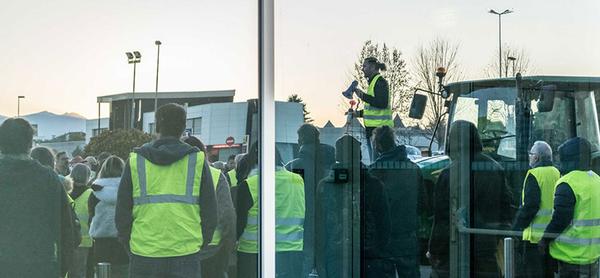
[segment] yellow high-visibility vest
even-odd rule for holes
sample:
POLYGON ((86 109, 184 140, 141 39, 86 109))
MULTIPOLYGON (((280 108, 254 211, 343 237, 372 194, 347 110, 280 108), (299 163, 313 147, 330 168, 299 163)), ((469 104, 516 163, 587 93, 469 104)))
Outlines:
MULTIPOLYGON (((541 201, 539 209, 535 217, 531 223, 523 232, 523 240, 536 244, 540 241, 547 226, 551 220, 554 203, 554 192, 556 183, 560 176, 560 171, 553 166, 547 166, 543 167, 539 167, 528 170, 525 180, 526 181, 531 174, 536 180, 541 192, 541 201)), ((523 184, 522 203, 524 202, 525 194, 525 183, 523 184)))
POLYGON ((82 238, 79 247, 92 247, 92 240, 89 234, 89 226, 88 219, 89 221, 88 202, 89 198, 92 192, 92 189, 87 189, 79 196, 74 200, 74 209, 76 214, 79 219, 81 228, 81 234, 82 238))
POLYGON ((199 200, 200 196, 200 186, 205 158, 203 152, 194 152, 170 165, 156 165, 147 160, 142 156, 135 153, 130 154, 130 163, 133 188, 133 221, 130 242, 130 249, 133 254, 146 257, 169 257, 189 255, 199 252, 203 242, 201 224, 199 200))
POLYGON ((551 256, 556 259, 571 264, 583 265, 595 263, 600 257, 600 177, 592 171, 582 171, 576 170, 569 173, 557 181, 556 186, 562 183, 568 184, 571 188, 575 196, 576 200, 572 223, 551 243, 549 248, 551 256))
MULTIPOLYGON (((286 170, 281 167, 277 169, 276 174, 276 247, 276 252, 291 251, 303 251, 303 241, 305 209, 304 183, 302 177, 286 170)), ((257 175, 251 175, 247 180, 249 189, 255 204, 249 209, 247 224, 239 241, 238 252, 258 254, 258 238, 259 206, 258 185, 259 183, 257 175)))
MULTIPOLYGON (((395 126, 392 119, 391 100, 392 93, 389 91, 388 101, 388 105, 386 108, 382 109, 372 106, 365 102, 363 114, 364 123, 365 127, 380 127, 386 125, 391 127, 395 126)), ((375 97, 375 86, 381 75, 377 74, 371 81, 368 89, 366 94, 375 97)))

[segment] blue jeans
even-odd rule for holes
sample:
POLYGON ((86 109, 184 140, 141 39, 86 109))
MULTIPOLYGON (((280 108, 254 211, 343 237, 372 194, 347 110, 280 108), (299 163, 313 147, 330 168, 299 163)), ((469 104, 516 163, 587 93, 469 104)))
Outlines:
POLYGON ((130 256, 130 269, 129 267, 130 278, 201 278, 201 271, 199 253, 190 255, 176 257, 154 258, 144 257, 132 254, 130 256))

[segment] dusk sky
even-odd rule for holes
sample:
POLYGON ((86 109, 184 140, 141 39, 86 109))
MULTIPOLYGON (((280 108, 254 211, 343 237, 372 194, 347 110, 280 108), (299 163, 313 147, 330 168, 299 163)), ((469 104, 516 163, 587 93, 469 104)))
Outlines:
MULTIPOLYGON (((4 1, 0 10, 0 93, 0 115, 16 116, 17 95, 25 95, 20 113, 27 114, 46 110, 56 113, 75 112, 90 118, 97 117, 96 96, 131 91, 132 66, 127 64, 124 52, 138 50, 142 52, 142 62, 138 65, 137 92, 154 91, 156 60, 155 40, 162 40, 159 89, 163 91, 180 91, 236 89, 235 102, 257 97, 257 4, 253 1, 161 1, 155 0, 133 1, 65 1, 4 1)), ((295 92, 304 98, 318 126, 330 119, 338 125, 345 120, 339 109, 339 93, 349 85, 352 67, 365 40, 373 40, 400 49, 410 65, 417 47, 437 37, 445 38, 460 44, 460 62, 467 79, 482 78, 485 67, 493 61, 498 45, 498 17, 486 13, 490 9, 512 9, 516 12, 503 17, 503 41, 512 46, 526 49, 537 74, 600 76, 600 0, 567 1, 549 0, 517 1, 410 1, 388 0, 276 1, 276 97, 282 99, 295 92)), ((106 106, 101 113, 108 117, 106 106)))

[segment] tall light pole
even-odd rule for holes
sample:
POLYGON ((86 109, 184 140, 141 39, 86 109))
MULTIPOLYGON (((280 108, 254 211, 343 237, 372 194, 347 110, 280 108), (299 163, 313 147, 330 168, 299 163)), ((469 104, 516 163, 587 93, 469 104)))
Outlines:
MULTIPOLYGON (((506 58, 508 59, 508 61, 512 62, 512 74, 514 77, 516 73, 515 72, 515 66, 516 58, 511 56, 510 56, 506 58)), ((506 71, 506 76, 508 71, 508 66, 507 64, 506 71)))
POLYGON ((492 9, 488 12, 492 14, 498 15, 499 21, 499 77, 502 77, 502 49, 501 28, 501 16, 506 14, 513 13, 513 11, 508 9, 500 13, 495 11, 495 10, 492 9))
POLYGON ((141 53, 138 51, 134 51, 133 53, 129 52, 126 52, 129 64, 133 64, 133 78, 132 99, 132 103, 131 122, 131 129, 135 128, 135 92, 136 70, 136 66, 141 60, 141 53))
POLYGON ((158 90, 159 72, 159 67, 160 51, 161 41, 158 40, 154 42, 157 47, 157 54, 156 73, 155 92, 155 96, 154 111, 156 114, 157 108, 158 94, 158 90))
POLYGON ((25 98, 25 96, 18 96, 18 105, 17 109, 18 107, 17 111, 18 109, 17 114, 17 118, 21 117, 20 116, 20 100, 25 98))

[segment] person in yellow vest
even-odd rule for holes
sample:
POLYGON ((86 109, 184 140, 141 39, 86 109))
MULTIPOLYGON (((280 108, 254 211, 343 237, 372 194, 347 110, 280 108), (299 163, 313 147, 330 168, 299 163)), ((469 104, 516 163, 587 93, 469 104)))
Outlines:
POLYGON ((387 71, 386 64, 380 62, 374 57, 368 57, 363 62, 362 67, 362 71, 368 82, 368 88, 366 93, 357 87, 354 87, 354 91, 359 98, 364 102, 364 109, 357 112, 357 116, 363 118, 368 145, 372 162, 374 159, 374 152, 371 145, 371 137, 374 129, 386 125, 392 127, 394 126, 392 117, 393 113, 390 101, 391 95, 389 91, 389 86, 387 80, 382 76, 381 71, 387 71))
POLYGON ((74 202, 74 209, 80 223, 81 231, 81 242, 79 246, 75 251, 71 266, 69 273, 69 278, 82 278, 86 277, 88 259, 92 245, 92 240, 89 234, 89 223, 88 202, 90 194, 92 194, 92 189, 87 185, 90 179, 91 171, 87 165, 79 163, 74 165, 69 176, 73 181, 73 189, 70 195, 74 202))
POLYGON ((554 189, 556 182, 560 177, 560 172, 553 164, 552 150, 549 144, 543 141, 536 141, 533 145, 529 153, 529 166, 531 167, 528 171, 523 185, 521 205, 514 220, 512 230, 523 232, 522 241, 523 239, 522 268, 519 272, 525 277, 553 277, 553 273, 550 267, 551 262, 549 256, 543 256, 538 252, 537 245, 542 237, 544 230, 550 221, 552 213, 554 193, 554 189))
POLYGON ((186 112, 183 106, 171 103, 160 107, 155 115, 157 135, 157 139, 133 150, 129 157, 119 186, 115 216, 116 226, 119 238, 130 251, 130 262, 129 277, 200 277, 200 251, 211 242, 217 223, 217 203, 210 168, 203 152, 181 141, 186 124, 186 112))
MULTIPOLYGON (((304 186, 302 177, 284 169, 280 153, 276 150, 275 162, 276 166, 275 178, 276 210, 276 276, 280 278, 294 278, 307 277, 302 273, 303 263, 303 243, 304 229, 303 229, 305 213, 304 186)), ((251 278, 258 277, 257 273, 259 242, 259 221, 260 215, 259 206, 259 190, 258 147, 256 143, 251 146, 249 153, 240 161, 239 167, 245 165, 251 169, 247 177, 238 183, 238 200, 236 209, 238 218, 237 224, 239 241, 238 250, 238 271, 239 277, 251 278)))
POLYGON ((542 239, 539 244, 540 252, 545 253, 548 248, 549 253, 558 263, 558 271, 559 277, 598 277, 598 259, 600 255, 600 177, 591 170, 591 157, 592 147, 589 141, 583 138, 576 137, 568 140, 558 148, 560 160, 560 170, 563 175, 556 183, 554 199, 554 208, 550 222, 546 228, 542 239))
MULTIPOLYGON (((206 250, 203 250, 201 269, 202 277, 220 278, 227 277, 226 274, 229 264, 229 257, 235 247, 236 240, 235 233, 236 216, 231 196, 230 187, 224 174, 216 168, 210 167, 213 183, 216 192, 218 208, 218 225, 213 237, 206 250)), ((191 146, 196 147, 206 154, 206 148, 203 142, 199 138, 192 136, 188 136, 182 140, 191 146)))

